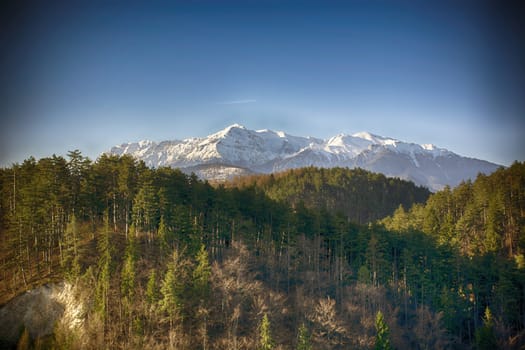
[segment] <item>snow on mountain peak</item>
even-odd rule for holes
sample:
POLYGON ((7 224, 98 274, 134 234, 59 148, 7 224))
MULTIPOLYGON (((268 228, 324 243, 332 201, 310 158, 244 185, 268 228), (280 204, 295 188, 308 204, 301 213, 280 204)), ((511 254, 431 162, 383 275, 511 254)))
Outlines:
POLYGON ((372 142, 373 144, 384 145, 391 145, 395 147, 397 143, 401 142, 400 141, 392 138, 376 135, 368 132, 362 131, 363 132, 359 132, 352 135, 353 137, 363 139, 372 142))
POLYGON ((286 137, 286 134, 282 131, 277 131, 276 133, 279 137, 284 138, 286 137))
POLYGON ((275 135, 279 137, 280 138, 285 138, 288 136, 285 132, 281 131, 274 131, 267 129, 259 129, 261 130, 257 130, 254 132, 262 136, 265 135, 272 135, 269 137, 273 137, 275 135))
POLYGON ((236 123, 233 124, 226 128, 226 130, 237 129, 242 129, 246 130, 246 129, 243 125, 236 123))
POLYGON ((153 144, 154 144, 154 142, 150 140, 142 140, 138 142, 139 147, 144 148, 142 147, 147 147, 153 144))
POLYGON ((219 138, 223 138, 229 135, 237 130, 247 131, 247 129, 243 126, 239 124, 236 123, 229 126, 224 129, 213 134, 209 136, 208 137, 208 138, 212 137, 219 138))
POLYGON ((325 151, 336 154, 347 154, 355 156, 367 149, 374 143, 365 138, 356 137, 351 135, 344 134, 340 134, 331 138, 330 138, 325 142, 324 147, 325 151))
POLYGON ((309 137, 293 136, 281 131, 274 131, 266 129, 254 131, 239 124, 233 124, 222 130, 206 137, 189 138, 182 141, 166 141, 158 143, 147 140, 113 147, 108 153, 119 155, 128 154, 145 161, 149 167, 170 166, 185 169, 223 165, 226 172, 238 167, 254 172, 266 173, 306 166, 331 167, 339 166, 352 168, 359 167, 391 176, 401 177, 436 190, 447 184, 453 186, 465 179, 473 177, 479 172, 493 171, 497 168, 496 164, 461 157, 449 151, 430 144, 415 144, 377 135, 367 132, 360 132, 352 135, 340 134, 325 140, 309 137))
POLYGON ((359 138, 370 141, 370 142, 377 143, 376 139, 381 138, 378 136, 365 131, 361 131, 352 135, 354 137, 359 138))

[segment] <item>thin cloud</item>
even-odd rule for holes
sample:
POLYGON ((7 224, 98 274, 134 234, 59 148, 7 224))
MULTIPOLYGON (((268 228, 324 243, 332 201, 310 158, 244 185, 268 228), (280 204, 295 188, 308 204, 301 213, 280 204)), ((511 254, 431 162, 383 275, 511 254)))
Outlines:
POLYGON ((246 99, 244 100, 239 100, 227 101, 219 102, 218 104, 228 105, 235 104, 242 104, 253 103, 258 102, 254 99, 246 99))

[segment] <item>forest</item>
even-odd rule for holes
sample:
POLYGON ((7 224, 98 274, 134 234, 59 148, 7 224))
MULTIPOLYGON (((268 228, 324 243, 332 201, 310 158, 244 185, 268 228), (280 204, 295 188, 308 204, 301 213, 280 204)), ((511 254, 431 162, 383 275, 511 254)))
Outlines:
POLYGON ((214 185, 172 168, 151 169, 130 157, 103 155, 93 162, 76 150, 63 157, 33 158, 0 170, 0 304, 5 304, 15 296, 44 284, 65 281, 83 304, 83 323, 75 328, 59 322, 49 336, 35 337, 22 328, 16 344, 0 343, 19 349, 458 349, 518 349, 525 346, 525 164, 517 162, 490 175, 479 175, 477 179, 434 193, 408 182, 361 170, 305 168, 277 174, 252 176, 214 185))

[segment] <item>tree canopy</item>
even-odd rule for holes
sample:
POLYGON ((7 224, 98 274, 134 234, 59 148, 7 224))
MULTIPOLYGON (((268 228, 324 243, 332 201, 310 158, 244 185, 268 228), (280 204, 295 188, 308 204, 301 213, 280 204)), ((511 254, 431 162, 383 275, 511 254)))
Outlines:
POLYGON ((524 344, 525 291, 525 164, 517 162, 509 167, 433 194, 410 183, 361 170, 305 168, 272 175, 255 176, 216 186, 172 168, 151 169, 131 158, 103 155, 93 163, 74 150, 65 158, 54 156, 37 160, 33 158, 0 170, 0 250, 1 264, 0 303, 37 285, 65 279, 84 289, 87 296, 86 329, 101 336, 67 338, 82 340, 87 347, 144 348, 220 349, 269 347, 330 349, 335 348, 369 348, 386 343, 395 348, 448 348, 454 343, 466 347, 490 345, 507 347, 524 344))

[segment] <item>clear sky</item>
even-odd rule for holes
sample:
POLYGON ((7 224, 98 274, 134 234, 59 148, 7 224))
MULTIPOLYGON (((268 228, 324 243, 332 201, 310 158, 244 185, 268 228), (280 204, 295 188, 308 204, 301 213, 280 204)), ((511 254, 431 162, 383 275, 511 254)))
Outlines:
POLYGON ((504 6, 496 2, 480 1, 251 1, 244 1, 126 2, 122 1, 7 2, 0 18, 0 167, 22 161, 32 155, 38 158, 77 149, 93 159, 114 145, 144 139, 158 141, 208 135, 236 122, 252 129, 282 130, 291 134, 324 138, 338 134, 365 131, 418 143, 432 143, 460 154, 508 165, 514 160, 525 161, 525 69, 524 18, 522 10, 510 1, 504 6))

